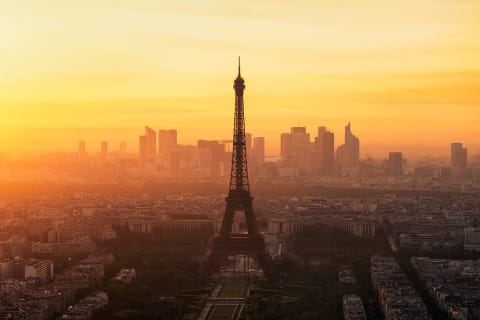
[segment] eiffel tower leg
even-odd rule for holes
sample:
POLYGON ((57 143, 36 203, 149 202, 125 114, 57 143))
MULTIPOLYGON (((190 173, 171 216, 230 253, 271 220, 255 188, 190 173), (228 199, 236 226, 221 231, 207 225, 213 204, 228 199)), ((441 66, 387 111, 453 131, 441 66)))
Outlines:
POLYGON ((232 232, 234 217, 235 213, 235 209, 233 205, 227 202, 227 206, 226 207, 224 216, 219 234, 224 237, 229 237, 232 232))
POLYGON ((247 229, 249 236, 253 237, 257 237, 260 233, 258 229, 257 223, 255 215, 253 211, 252 201, 250 200, 245 205, 244 210, 246 223, 247 225, 247 229))

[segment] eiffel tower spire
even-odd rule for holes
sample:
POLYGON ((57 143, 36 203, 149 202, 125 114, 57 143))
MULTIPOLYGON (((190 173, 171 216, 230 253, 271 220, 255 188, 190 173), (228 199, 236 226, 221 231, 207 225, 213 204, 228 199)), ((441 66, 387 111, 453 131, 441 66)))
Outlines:
POLYGON ((235 100, 234 124, 233 141, 233 147, 229 192, 229 197, 250 197, 250 189, 248 176, 248 172, 246 148, 245 129, 244 106, 243 94, 245 89, 245 82, 240 73, 240 58, 239 56, 238 67, 238 77, 234 80, 235 100))

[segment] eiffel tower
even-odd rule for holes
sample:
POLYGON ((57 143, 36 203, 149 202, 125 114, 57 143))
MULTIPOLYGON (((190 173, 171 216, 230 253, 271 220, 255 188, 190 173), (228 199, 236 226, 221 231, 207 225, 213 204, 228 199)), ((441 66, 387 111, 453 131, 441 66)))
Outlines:
POLYGON ((226 198, 226 207, 220 231, 213 239, 213 248, 207 260, 206 267, 206 272, 210 274, 214 273, 228 256, 241 255, 255 257, 265 276, 270 281, 276 281, 276 275, 272 259, 265 246, 264 238, 259 230, 252 204, 253 198, 250 192, 247 163, 243 94, 245 87, 245 82, 240 73, 240 56, 238 62, 238 77, 234 80, 235 100, 234 127, 233 138, 233 146, 231 172, 228 194, 226 198), (233 234, 232 231, 235 213, 244 211, 248 234, 233 234))

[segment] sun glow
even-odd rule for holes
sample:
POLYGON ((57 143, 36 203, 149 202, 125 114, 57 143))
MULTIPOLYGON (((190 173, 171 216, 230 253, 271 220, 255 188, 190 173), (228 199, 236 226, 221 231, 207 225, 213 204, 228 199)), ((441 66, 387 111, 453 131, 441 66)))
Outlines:
POLYGON ((199 138, 225 138, 230 136, 233 111, 232 81, 235 75, 235 57, 242 54, 246 92, 247 131, 267 137, 267 153, 278 154, 279 134, 298 124, 306 125, 313 136, 318 125, 326 125, 335 131, 337 143, 343 139, 343 125, 351 120, 355 133, 362 139, 362 154, 383 146, 438 150, 448 152, 448 143, 458 139, 478 149, 480 107, 480 1, 451 1, 407 0, 395 3, 377 0, 269 1, 170 1, 102 1, 20 0, 1 2, 0 7, 0 140, 1 152, 57 149, 74 150, 79 138, 135 141, 138 130, 147 124, 155 128, 179 128, 179 143, 194 143, 199 138), (32 144, 32 132, 36 134, 32 144))

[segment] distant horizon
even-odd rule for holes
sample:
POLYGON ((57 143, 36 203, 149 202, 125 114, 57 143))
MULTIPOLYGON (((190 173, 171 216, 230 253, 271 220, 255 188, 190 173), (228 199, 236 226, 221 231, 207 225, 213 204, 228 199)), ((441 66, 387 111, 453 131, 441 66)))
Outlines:
MULTIPOLYGON (((11 128, 12 132, 23 138, 16 137, 19 144, 11 148, 0 148, 0 154, 7 154, 11 155, 71 152, 78 152, 78 141, 85 141, 87 153, 94 154, 100 152, 100 143, 104 141, 108 142, 109 152, 119 151, 119 142, 126 141, 128 152, 137 153, 139 149, 138 137, 143 134, 144 127, 71 128, 11 128)), ((426 142, 413 144, 394 144, 368 143, 355 130, 356 124, 352 122, 352 131, 360 140, 360 154, 363 159, 369 156, 377 159, 388 157, 388 152, 398 151, 403 153, 405 158, 450 157, 450 143, 455 142, 461 142, 468 150, 469 158, 480 154, 480 143, 470 144, 458 139, 436 144, 430 144, 426 142)), ((157 132, 162 129, 176 129, 178 133, 178 144, 187 145, 197 145, 197 140, 231 140, 231 129, 221 131, 217 129, 210 129, 163 127, 156 127, 152 125, 147 125, 157 132), (198 134, 196 138, 191 134, 184 135, 189 131, 198 134)), ((289 132, 290 127, 283 130, 271 131, 266 135, 257 134, 253 131, 248 131, 254 137, 261 136, 266 138, 266 156, 271 157, 280 156, 280 133, 289 132)), ((343 129, 341 132, 335 131, 335 149, 344 142, 344 134, 343 129)), ((312 143, 317 135, 317 128, 306 127, 312 143)), ((0 146, 5 145, 5 137, 0 137, 0 146)), ((293 126, 303 126, 297 123, 293 126)), ((330 130, 334 130, 330 127, 326 126, 330 130)))

